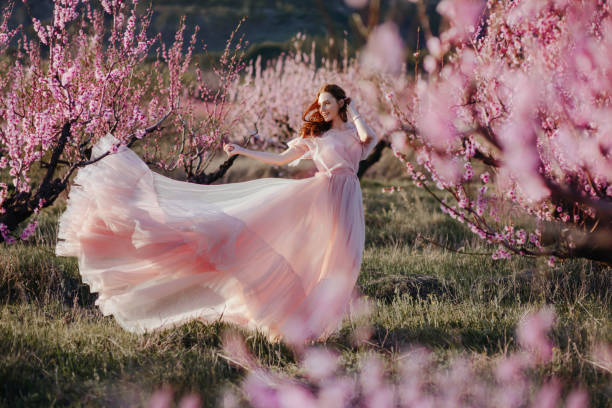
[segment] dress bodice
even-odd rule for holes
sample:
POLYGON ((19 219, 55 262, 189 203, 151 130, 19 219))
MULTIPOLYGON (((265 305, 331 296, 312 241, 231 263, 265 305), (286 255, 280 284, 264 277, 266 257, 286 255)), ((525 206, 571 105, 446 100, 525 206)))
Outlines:
POLYGON ((347 124, 347 129, 343 130, 329 129, 320 136, 303 138, 299 136, 286 142, 289 147, 295 147, 303 151, 303 155, 289 164, 289 166, 295 166, 303 159, 312 159, 318 171, 330 174, 349 172, 356 175, 359 165, 359 161, 364 159, 370 154, 373 149, 375 144, 373 139, 364 144, 360 139, 355 125, 351 124, 347 124))

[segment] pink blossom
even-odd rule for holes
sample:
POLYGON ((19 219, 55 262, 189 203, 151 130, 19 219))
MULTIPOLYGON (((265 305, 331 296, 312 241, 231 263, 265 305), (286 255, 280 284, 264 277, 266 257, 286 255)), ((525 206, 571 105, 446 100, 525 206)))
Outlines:
POLYGON ((308 390, 300 385, 290 384, 283 384, 278 390, 278 400, 280 407, 295 408, 317 408, 317 402, 315 396, 308 390))
POLYGON ((322 384, 322 386, 318 395, 318 403, 320 408, 330 408, 347 406, 355 394, 355 382, 353 379, 345 377, 333 377, 322 384))
POLYGON ((441 56, 442 50, 441 43, 438 37, 432 37, 427 40, 426 44, 428 49, 430 53, 433 57, 438 58, 441 56))
POLYGON ((453 185, 460 180, 461 176, 460 164, 453 158, 445 158, 436 153, 432 153, 431 158, 432 174, 435 173, 435 178, 438 178, 443 185, 453 185))
POLYGON ((460 40, 470 33, 473 33, 479 18, 485 7, 485 2, 481 0, 443 0, 436 6, 436 11, 448 19, 452 24, 452 28, 443 34, 443 39, 454 40, 460 40))
POLYGON ((376 27, 369 37, 361 58, 364 65, 376 70, 387 72, 394 74, 398 74, 403 63, 405 54, 403 41, 399 34, 399 29, 395 23, 388 21, 376 27))
POLYGON ((259 372, 250 372, 247 376, 242 385, 242 387, 254 408, 281 408, 282 406, 278 399, 278 391, 270 386, 270 382, 266 380, 266 376, 259 375, 259 372))
POLYGON ((551 380, 540 389, 530 407, 537 408, 556 408, 558 405, 558 400, 560 396, 561 388, 559 382, 555 380, 551 380))
POLYGON ((575 389, 570 392, 566 399, 566 403, 565 408, 588 408, 589 404, 589 398, 587 392, 583 389, 575 389))
POLYGON ((337 360, 338 358, 337 354, 331 351, 318 348, 313 348, 306 351, 302 364, 308 377, 315 381, 321 381, 332 375, 338 364, 337 360))
POLYGON ((397 131, 391 134, 391 146, 394 152, 399 152, 405 154, 409 152, 410 148, 407 136, 405 132, 397 131))
POLYGON ((71 83, 75 76, 77 67, 73 64, 67 71, 62 74, 61 78, 61 82, 63 86, 67 86, 71 83))
POLYGON ((549 308, 545 308, 537 312, 530 314, 520 321, 517 331, 518 342, 527 349, 535 353, 536 357, 544 361, 550 361, 552 354, 552 344, 546 335, 552 326, 555 320, 555 314, 553 310, 549 308))
POLYGON ((428 55, 424 58, 423 62, 423 66, 425 70, 429 73, 430 73, 434 72, 437 68, 437 62, 435 58, 430 55, 428 55))
POLYGON ((456 116, 452 107, 455 103, 455 95, 452 94, 453 89, 451 86, 441 87, 437 86, 433 88, 425 88, 419 92, 419 97, 421 101, 420 114, 417 118, 417 126, 425 139, 437 150, 445 151, 450 148, 455 141, 458 134, 455 124, 456 116))
POLYGON ((39 222, 35 219, 27 225, 24 229, 20 237, 21 240, 25 240, 29 238, 34 232, 38 223, 39 222))
POLYGON ((104 9, 106 13, 111 14, 112 14, 112 8, 111 10, 110 0, 101 0, 101 4, 104 9))

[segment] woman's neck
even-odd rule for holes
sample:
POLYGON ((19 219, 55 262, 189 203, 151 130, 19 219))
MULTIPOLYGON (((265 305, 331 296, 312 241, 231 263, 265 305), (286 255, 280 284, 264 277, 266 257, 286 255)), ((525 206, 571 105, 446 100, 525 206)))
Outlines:
POLYGON ((349 128, 348 124, 341 119, 340 117, 337 117, 333 119, 331 129, 338 130, 345 130, 349 128))

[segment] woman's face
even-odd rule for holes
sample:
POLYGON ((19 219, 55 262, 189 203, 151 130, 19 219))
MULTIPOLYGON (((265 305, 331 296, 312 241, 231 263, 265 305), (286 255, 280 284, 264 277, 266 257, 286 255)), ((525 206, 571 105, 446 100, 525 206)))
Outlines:
POLYGON ((323 117, 326 122, 332 121, 338 114, 339 109, 341 107, 338 102, 332 94, 328 92, 322 92, 319 96, 318 101, 319 111, 323 117))

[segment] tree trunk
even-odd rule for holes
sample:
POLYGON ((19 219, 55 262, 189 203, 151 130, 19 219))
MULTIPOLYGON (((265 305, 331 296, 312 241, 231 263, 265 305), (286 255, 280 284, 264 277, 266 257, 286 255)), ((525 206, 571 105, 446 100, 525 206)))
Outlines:
POLYGON ((232 156, 222 163, 216 171, 208 174, 203 172, 196 175, 192 175, 187 177, 187 181, 192 183, 208 185, 223 177, 229 169, 233 164, 236 159, 239 155, 232 156))
MULTIPOLYGON (((37 191, 33 194, 31 192, 15 192, 2 205, 6 212, 0 215, 0 223, 5 224, 10 232, 14 230, 23 222, 27 220, 38 206, 40 198, 46 200, 42 208, 48 207, 53 204, 61 192, 66 188, 66 184, 62 180, 58 178, 53 179, 60 159, 71 131, 71 121, 63 125, 60 137, 57 144, 54 149, 49 163, 47 166, 47 171, 37 191)), ((0 243, 5 241, 3 237, 0 233, 0 243)))
POLYGON ((384 149, 391 146, 389 142, 383 139, 378 142, 371 154, 359 163, 359 167, 357 175, 360 180, 362 175, 373 165, 381 159, 382 153, 384 149))

